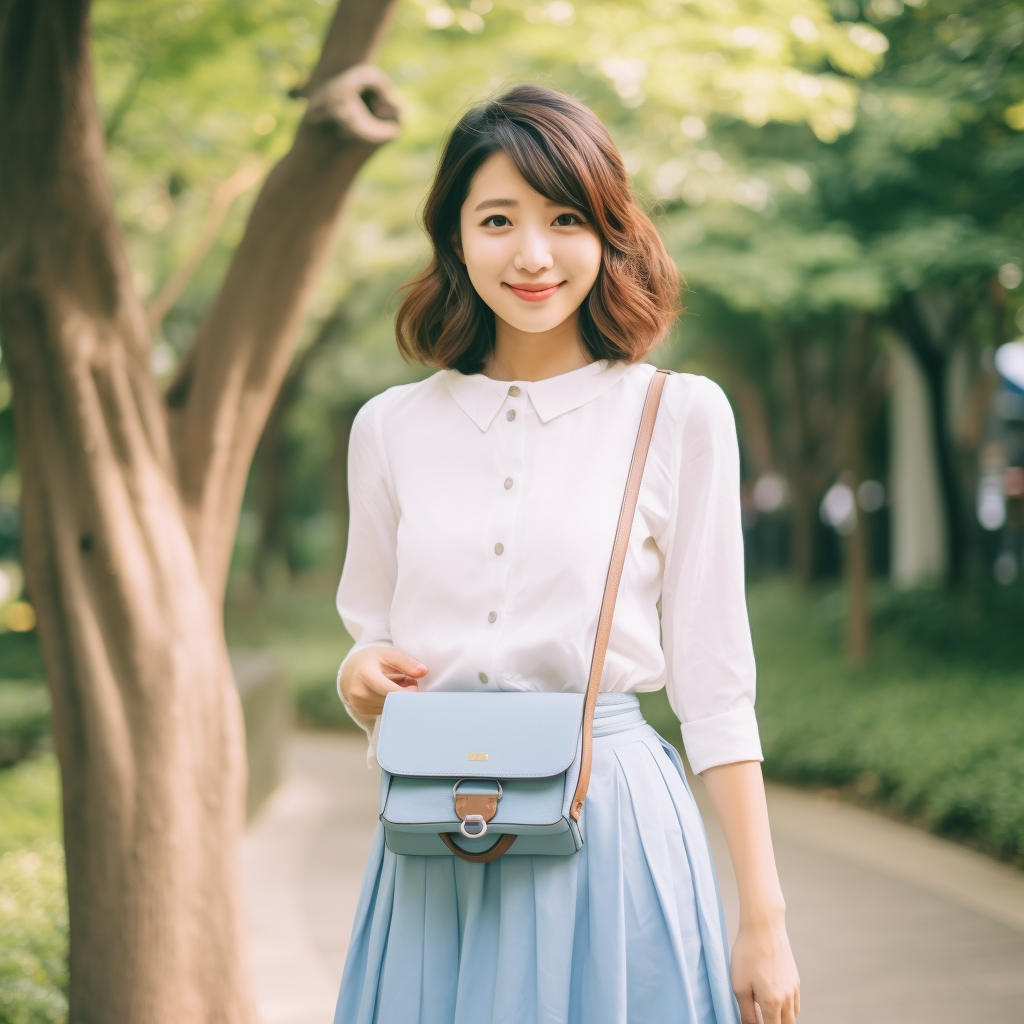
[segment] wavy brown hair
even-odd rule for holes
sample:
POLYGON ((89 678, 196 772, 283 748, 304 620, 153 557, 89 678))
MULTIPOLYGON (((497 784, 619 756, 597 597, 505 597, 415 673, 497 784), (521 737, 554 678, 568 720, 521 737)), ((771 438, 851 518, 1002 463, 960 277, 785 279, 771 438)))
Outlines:
POLYGON ((559 90, 525 83, 468 110, 449 134, 425 205, 423 223, 434 249, 429 267, 399 289, 408 291, 398 310, 395 326, 398 346, 404 357, 465 373, 481 372, 495 342, 495 315, 479 296, 452 244, 459 236, 461 210, 477 168, 495 151, 504 151, 530 187, 551 201, 579 209, 600 234, 603 259, 595 282, 579 310, 578 327, 583 345, 594 359, 639 361, 659 344, 680 311, 679 297, 681 276, 650 219, 637 203, 621 157, 604 124, 587 106, 559 90))

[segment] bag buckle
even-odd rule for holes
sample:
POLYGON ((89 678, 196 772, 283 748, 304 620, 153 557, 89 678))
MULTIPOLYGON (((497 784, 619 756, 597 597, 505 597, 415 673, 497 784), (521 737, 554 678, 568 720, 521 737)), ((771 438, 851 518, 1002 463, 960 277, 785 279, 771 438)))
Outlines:
POLYGON ((465 838, 474 839, 483 837, 487 831, 487 824, 482 815, 476 814, 468 814, 462 820, 460 826, 460 831, 465 838), (467 826, 478 826, 478 830, 469 831, 467 826))
POLYGON ((459 793, 459 787, 464 783, 478 783, 482 780, 465 778, 457 781, 452 788, 456 814, 460 821, 460 833, 468 839, 477 839, 483 837, 488 831, 487 823, 493 818, 502 795, 502 786, 498 780, 485 780, 493 783, 497 788, 497 793, 459 793))

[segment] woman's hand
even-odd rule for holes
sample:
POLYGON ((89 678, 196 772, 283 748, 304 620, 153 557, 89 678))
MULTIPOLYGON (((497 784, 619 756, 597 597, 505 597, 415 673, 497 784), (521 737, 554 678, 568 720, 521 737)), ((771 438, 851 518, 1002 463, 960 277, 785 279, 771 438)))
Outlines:
POLYGON ((732 984, 740 1007, 742 1024, 789 1024, 793 1024, 800 1011, 800 981, 782 915, 776 921, 756 924, 741 924, 732 950, 731 965, 732 984))
POLYGON ((742 1024, 791 1024, 800 1010, 799 978, 785 927, 785 903, 776 870, 761 765, 756 760, 721 764, 704 770, 701 774, 723 830, 736 876, 740 907, 739 931, 732 952, 732 981, 741 1012, 742 1024))
POLYGON ((354 713, 366 718, 372 718, 382 713, 385 698, 388 693, 417 688, 419 679, 429 671, 427 667, 405 653, 391 647, 375 646, 361 649, 345 662, 340 677, 340 688, 346 702, 354 713))

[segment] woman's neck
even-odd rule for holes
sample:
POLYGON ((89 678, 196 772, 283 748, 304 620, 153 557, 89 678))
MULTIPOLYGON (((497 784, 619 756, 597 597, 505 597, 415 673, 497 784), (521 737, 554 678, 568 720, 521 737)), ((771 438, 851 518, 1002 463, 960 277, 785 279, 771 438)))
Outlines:
POLYGON ((484 375, 497 380, 537 381, 583 367, 593 361, 579 340, 577 330, 577 316, 573 315, 549 331, 534 333, 519 330, 502 320, 497 318, 495 346, 483 369, 484 375))

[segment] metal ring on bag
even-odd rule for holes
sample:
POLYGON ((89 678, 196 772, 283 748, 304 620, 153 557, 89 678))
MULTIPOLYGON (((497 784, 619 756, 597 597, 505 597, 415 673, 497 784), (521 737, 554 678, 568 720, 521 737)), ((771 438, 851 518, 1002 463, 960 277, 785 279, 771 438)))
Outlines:
POLYGON ((460 832, 468 839, 478 839, 484 836, 487 832, 487 822, 480 814, 470 814, 463 819, 460 825, 460 832), (466 827, 467 822, 479 823, 481 827, 480 831, 476 833, 467 832, 466 827))

